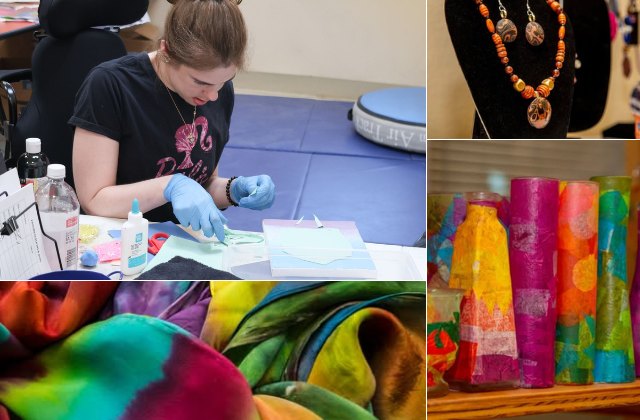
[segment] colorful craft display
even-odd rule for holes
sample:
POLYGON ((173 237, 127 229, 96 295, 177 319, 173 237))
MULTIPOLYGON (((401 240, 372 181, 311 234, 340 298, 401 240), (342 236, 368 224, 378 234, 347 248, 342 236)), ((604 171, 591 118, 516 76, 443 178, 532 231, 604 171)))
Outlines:
MULTIPOLYGON (((640 268, 640 264, 636 264, 635 271, 630 293, 630 302, 631 320, 633 336, 634 356, 634 360, 640 360, 640 268)), ((635 373, 636 377, 640 377, 640 363, 635 363, 635 373)), ((637 205, 635 213, 638 221, 640 219, 640 205, 637 205)), ((640 241, 640 224, 638 224, 638 238, 640 241)), ((636 256, 636 261, 640 262, 640 255, 636 256)), ((640 245, 637 249, 638 254, 640 254, 640 245)))
POLYGON ((595 360, 596 314, 596 287, 598 275, 597 264, 599 184, 595 182, 587 181, 562 181, 560 185, 558 223, 557 320, 555 346, 555 381, 559 384, 590 384, 594 382, 593 372, 595 360))
MULTIPOLYGON (((453 244, 458 226, 462 223, 466 215, 467 205, 466 199, 462 193, 432 193, 427 195, 427 254, 428 284, 438 287, 446 286, 449 281, 453 244)), ((496 194, 498 199, 497 206, 498 218, 505 228, 508 229, 510 220, 509 200, 496 194)))
POLYGON ((466 290, 461 305, 461 335, 458 356, 453 366, 444 376, 451 388, 473 391, 479 391, 516 386, 519 381, 518 359, 506 230, 498 220, 496 207, 500 196, 492 193, 471 193, 466 196, 468 203, 466 219, 459 227, 455 238, 449 286, 466 290))
POLYGON ((631 178, 624 176, 594 177, 591 179, 599 183, 598 267, 596 337, 596 351, 594 377, 595 382, 609 382, 613 383, 630 382, 635 379, 635 372, 631 321, 626 266, 626 244, 631 178))
POLYGON ((462 298, 463 290, 458 289, 431 288, 427 290, 427 397, 432 398, 446 395, 449 391, 448 385, 442 376, 452 366, 455 360, 459 344, 460 318, 460 303, 462 298))
POLYGON ((559 183, 558 179, 529 177, 511 179, 511 216, 509 252, 517 341, 521 376, 521 387, 534 388, 552 387, 554 383, 554 352, 556 313, 556 262, 558 215, 558 195, 559 183))
POLYGON ((428 283, 441 281, 448 284, 451 264, 451 259, 453 251, 453 243, 457 228, 464 219, 466 212, 466 201, 461 193, 444 193, 440 194, 428 194, 427 199, 427 257, 428 283))

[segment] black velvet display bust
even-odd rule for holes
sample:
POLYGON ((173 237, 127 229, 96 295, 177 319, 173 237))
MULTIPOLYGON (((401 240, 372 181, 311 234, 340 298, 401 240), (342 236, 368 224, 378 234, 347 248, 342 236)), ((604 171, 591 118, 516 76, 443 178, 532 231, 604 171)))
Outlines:
POLYGON ((577 53, 577 58, 582 65, 575 70, 576 80, 574 90, 569 129, 570 132, 585 130, 594 126, 600 121, 605 109, 607 98, 610 74, 611 60, 611 43, 608 7, 605 0, 564 0, 564 9, 571 20, 575 36, 575 45, 577 53))
MULTIPOLYGON (((516 91, 496 53, 496 47, 474 0, 445 0, 445 17, 452 42, 461 68, 471 92, 477 111, 473 138, 565 138, 569 129, 573 92, 575 48, 573 29, 570 22, 571 16, 567 16, 565 39, 565 60, 548 99, 552 107, 551 118, 547 126, 541 129, 531 126, 527 117, 527 108, 533 99, 525 99, 516 91)), ((555 64, 558 40, 558 16, 544 0, 529 0, 529 4, 545 34, 544 43, 535 47, 528 43, 525 36, 525 27, 529 21, 525 0, 501 0, 508 13, 508 19, 512 20, 518 29, 518 35, 515 41, 505 44, 514 73, 535 89, 545 79, 551 77, 555 64)), ((488 7, 491 19, 496 25, 500 18, 498 0, 485 0, 484 4, 488 7)))

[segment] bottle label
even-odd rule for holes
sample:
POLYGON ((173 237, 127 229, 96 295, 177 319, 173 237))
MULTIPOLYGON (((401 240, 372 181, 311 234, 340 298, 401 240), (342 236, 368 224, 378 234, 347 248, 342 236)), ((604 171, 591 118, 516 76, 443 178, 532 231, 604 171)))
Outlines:
POLYGON ((145 267, 147 263, 147 248, 148 250, 147 236, 145 232, 133 232, 123 227, 122 231, 121 246, 122 253, 121 260, 125 274, 132 274, 139 271, 145 267))
POLYGON ((127 266, 130 268, 138 267, 139 266, 146 263, 146 260, 147 256, 145 252, 144 254, 133 257, 135 256, 133 256, 128 259, 127 266))
MULTIPOLYGON (((53 238, 56 242, 63 269, 77 269, 78 247, 78 240, 79 226, 78 224, 79 210, 71 213, 64 213, 40 212, 43 225, 46 234, 53 238)), ((58 254, 55 245, 51 240, 44 238, 45 250, 51 270, 59 270, 58 254)))

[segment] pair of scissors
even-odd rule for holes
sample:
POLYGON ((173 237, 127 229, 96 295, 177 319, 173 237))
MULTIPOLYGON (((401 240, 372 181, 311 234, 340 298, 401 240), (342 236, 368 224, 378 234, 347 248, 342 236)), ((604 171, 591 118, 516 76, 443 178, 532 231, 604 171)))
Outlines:
POLYGON ((154 255, 156 255, 169 237, 169 234, 162 232, 158 232, 151 236, 148 241, 149 245, 148 252, 154 255))

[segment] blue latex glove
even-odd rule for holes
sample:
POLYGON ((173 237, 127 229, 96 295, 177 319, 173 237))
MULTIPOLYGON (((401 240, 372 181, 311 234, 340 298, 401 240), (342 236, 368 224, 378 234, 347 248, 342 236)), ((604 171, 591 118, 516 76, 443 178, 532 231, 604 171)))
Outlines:
POLYGON ((275 198, 275 186, 271 179, 268 175, 258 175, 260 176, 243 177, 239 177, 233 180, 230 187, 230 194, 233 201, 241 207, 257 210, 262 210, 271 207, 275 198))
POLYGON ((216 206, 211 195, 199 183, 192 179, 179 173, 173 175, 169 183, 163 193, 165 198, 172 203, 174 213, 180 224, 186 227, 190 225, 193 230, 202 230, 204 235, 208 237, 215 235, 221 243, 224 241, 224 225, 227 221, 216 206))

